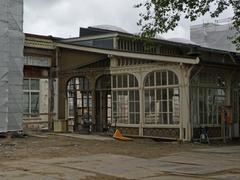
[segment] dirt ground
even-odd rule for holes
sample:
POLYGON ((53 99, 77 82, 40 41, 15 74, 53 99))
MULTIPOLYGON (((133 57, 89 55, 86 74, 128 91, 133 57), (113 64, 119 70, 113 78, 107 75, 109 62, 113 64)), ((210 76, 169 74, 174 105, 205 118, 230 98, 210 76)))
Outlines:
MULTIPOLYGON (((33 171, 28 163, 34 162, 34 159, 36 159, 35 165, 42 160, 54 161, 54 159, 69 158, 76 158, 94 155, 98 156, 99 154, 120 155, 124 155, 128 157, 132 157, 148 159, 151 161, 151 159, 164 157, 176 153, 191 153, 197 149, 202 148, 210 148, 228 146, 228 145, 219 144, 215 143, 210 145, 193 143, 166 142, 149 139, 136 139, 127 142, 115 140, 110 138, 106 140, 94 140, 89 135, 89 139, 85 139, 73 137, 69 137, 59 134, 38 133, 22 138, 0 138, 0 162, 2 165, 6 164, 11 165, 0 174, 0 179, 4 178, 7 179, 19 178, 23 172, 34 172, 34 176, 36 174, 45 176, 43 168, 39 170, 33 171), (17 172, 10 173, 14 166, 19 167, 19 160, 22 160, 22 169, 16 168, 17 172), (4 172, 9 172, 9 175, 4 175, 4 172), (19 174, 19 169, 22 172, 19 174)), ((86 180, 92 179, 93 180, 103 179, 107 180, 122 179, 122 178, 117 177, 95 172, 96 176, 85 176, 86 180)), ((27 176, 23 175, 22 179, 26 179, 27 176)), ((65 178, 56 178, 60 180, 65 178)), ((33 178, 32 175, 28 180, 33 178)), ((239 141, 235 144, 239 145, 239 141)), ((80 134, 75 136, 81 136, 80 134)))
POLYGON ((177 142, 163 142, 150 139, 135 139, 132 141, 127 142, 115 140, 100 141, 94 140, 90 140, 75 138, 60 136, 56 134, 47 134, 42 133, 37 135, 37 138, 35 135, 22 138, 10 138, 12 139, 4 138, 0 138, 0 161, 18 160, 26 158, 33 158, 44 159, 58 157, 71 157, 103 153, 107 153, 123 155, 127 155, 135 157, 148 158, 161 157, 170 154, 178 152, 183 152, 190 151, 196 148, 203 147, 207 147, 208 145, 195 144, 187 143, 181 144, 177 142))

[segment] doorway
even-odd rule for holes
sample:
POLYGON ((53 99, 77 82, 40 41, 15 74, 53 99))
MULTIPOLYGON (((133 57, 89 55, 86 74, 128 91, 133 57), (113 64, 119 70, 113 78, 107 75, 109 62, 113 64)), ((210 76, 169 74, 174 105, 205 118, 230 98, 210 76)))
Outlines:
POLYGON ((104 75, 99 78, 98 79, 96 85, 96 131, 99 132, 105 132, 107 131, 112 120, 112 114, 111 87, 111 76, 109 75, 104 75))
POLYGON ((232 109, 233 130, 233 136, 235 137, 239 137, 240 133, 240 121, 239 123, 240 119, 240 89, 238 88, 233 90, 232 103, 232 107, 233 105, 232 109))
POLYGON ((74 122, 73 129, 76 132, 80 131, 84 129, 84 123, 91 121, 92 121, 92 95, 89 86, 89 80, 85 77, 75 77, 71 79, 70 79, 67 86, 68 98, 68 117, 70 118, 74 118, 74 122))

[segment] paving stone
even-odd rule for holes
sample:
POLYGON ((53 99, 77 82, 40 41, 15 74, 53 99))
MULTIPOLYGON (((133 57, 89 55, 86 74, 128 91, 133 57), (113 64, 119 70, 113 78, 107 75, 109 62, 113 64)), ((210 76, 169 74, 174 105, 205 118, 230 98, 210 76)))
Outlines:
POLYGON ((193 177, 179 176, 157 176, 159 177, 155 177, 145 178, 141 180, 201 180, 204 178, 200 177, 199 178, 193 177))
POLYGON ((228 154, 216 153, 216 154, 203 151, 199 152, 195 152, 179 153, 155 159, 147 159, 121 155, 109 154, 99 154, 69 158, 37 159, 29 159, 21 160, 21 166, 18 161, 13 162, 13 161, 2 163, 0 171, 0 179, 43 179, 41 178, 48 179, 83 179, 87 177, 96 176, 99 174, 114 177, 129 179, 133 179, 154 180, 159 179, 163 180, 180 179, 194 179, 215 179, 240 179, 240 163, 239 165, 240 159, 239 155, 232 151, 228 154))
POLYGON ((226 154, 235 153, 239 154, 240 150, 240 146, 231 146, 227 147, 222 147, 212 148, 196 149, 195 151, 199 152, 203 152, 216 153, 221 153, 226 154))
POLYGON ((227 174, 212 176, 212 178, 214 178, 224 180, 239 180, 240 178, 240 174, 231 174, 227 173, 227 174))

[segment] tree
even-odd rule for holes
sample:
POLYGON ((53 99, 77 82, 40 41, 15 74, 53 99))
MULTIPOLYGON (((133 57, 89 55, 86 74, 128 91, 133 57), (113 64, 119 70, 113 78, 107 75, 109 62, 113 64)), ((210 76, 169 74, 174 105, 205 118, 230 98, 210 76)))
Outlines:
POLYGON ((234 15, 232 19, 233 21, 233 25, 238 33, 233 38, 233 44, 234 42, 239 50, 240 48, 240 0, 146 0, 145 3, 140 3, 135 6, 137 8, 143 8, 146 10, 138 15, 140 15, 140 19, 137 24, 141 27, 141 36, 149 38, 154 36, 158 33, 165 33, 169 31, 169 30, 173 30, 177 27, 181 17, 194 21, 198 18, 205 15, 205 14, 209 13, 212 18, 218 17, 222 13, 228 8, 232 7, 234 11, 234 15))

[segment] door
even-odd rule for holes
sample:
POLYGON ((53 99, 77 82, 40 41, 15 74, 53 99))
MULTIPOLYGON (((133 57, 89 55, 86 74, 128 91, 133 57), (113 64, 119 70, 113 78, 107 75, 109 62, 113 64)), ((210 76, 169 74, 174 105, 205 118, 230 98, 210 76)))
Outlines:
POLYGON ((71 79, 70 79, 68 83, 67 89, 68 99, 68 117, 74 117, 74 123, 73 127, 74 131, 81 131, 84 127, 84 123, 92 120, 92 96, 91 91, 89 87, 89 80, 85 77, 75 77, 71 79))
POLYGON ((108 127, 111 122, 111 91, 105 90, 101 90, 103 91, 97 91, 96 94, 96 100, 97 98, 96 107, 96 131, 99 132, 104 132, 108 130, 108 127))
POLYGON ((232 99, 233 97, 232 102, 232 116, 233 120, 232 118, 233 126, 233 137, 239 137, 240 131, 240 125, 239 121, 240 115, 240 90, 238 89, 234 89, 233 92, 232 99))

